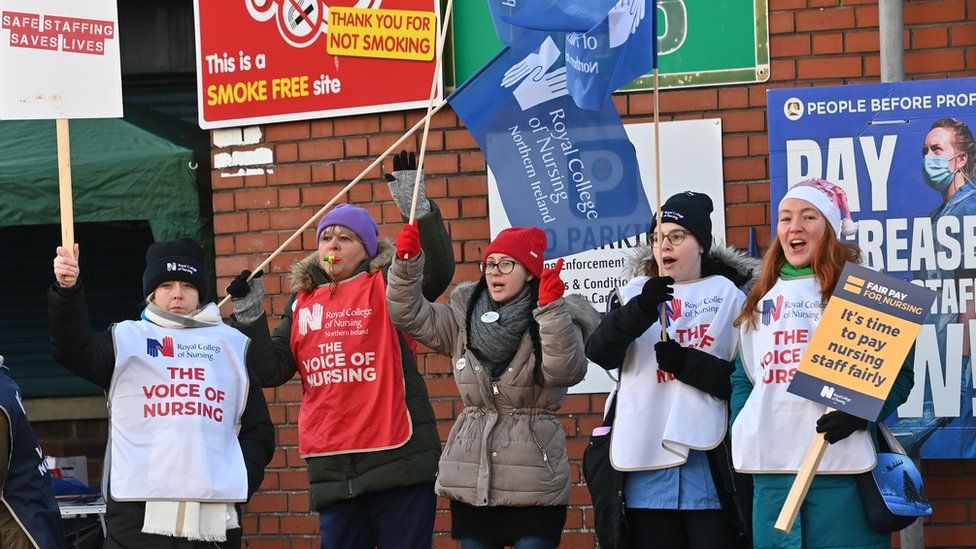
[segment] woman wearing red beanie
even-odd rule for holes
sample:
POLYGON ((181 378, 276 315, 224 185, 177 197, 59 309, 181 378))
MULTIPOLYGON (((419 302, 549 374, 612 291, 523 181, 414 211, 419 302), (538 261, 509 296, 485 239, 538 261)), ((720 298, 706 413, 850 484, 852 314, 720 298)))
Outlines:
POLYGON ((557 547, 565 520, 570 490, 569 469, 563 428, 555 416, 569 388, 583 379, 586 369, 585 342, 600 320, 592 307, 581 296, 563 296, 564 285, 559 276, 562 260, 552 269, 543 269, 546 234, 538 228, 511 228, 501 232, 486 250, 480 267, 484 274, 478 281, 459 284, 446 305, 427 302, 421 292, 425 256, 420 251, 417 230, 407 224, 397 239, 397 257, 390 269, 387 295, 390 317, 400 330, 439 353, 452 357, 452 369, 464 406, 449 436, 439 463, 436 492, 451 500, 452 535, 464 549, 498 548, 513 544, 518 549, 547 549, 557 547))

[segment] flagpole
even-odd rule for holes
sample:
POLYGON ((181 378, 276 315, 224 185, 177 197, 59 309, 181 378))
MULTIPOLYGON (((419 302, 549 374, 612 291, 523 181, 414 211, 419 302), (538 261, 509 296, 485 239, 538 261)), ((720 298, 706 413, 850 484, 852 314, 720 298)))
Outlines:
MULTIPOLYGON (((663 244, 662 215, 662 206, 660 148, 660 135, 659 96, 659 70, 656 63, 653 69, 653 115, 654 137, 655 170, 656 190, 657 212, 656 235, 659 249, 663 244)), ((661 326, 661 341, 668 341, 669 337, 667 330, 666 315, 666 303, 661 303, 659 313, 659 319, 661 326)), ((658 270, 660 273, 660 265, 658 270)))
MULTIPOLYGON (((437 93, 439 72, 441 68, 441 61, 444 41, 445 41, 453 6, 453 0, 448 0, 445 11, 445 15, 435 47, 435 65, 432 79, 428 105, 427 109, 428 115, 425 120, 419 154, 408 223, 412 225, 415 219, 417 202, 419 195, 419 187, 424 164, 430 123, 430 112, 434 105, 434 101, 437 93)), ((404 259, 409 257, 405 254, 404 259)))
MULTIPOLYGON (((256 267, 248 278, 248 281, 252 280, 256 274, 266 268, 270 262, 315 222, 347 192, 364 178, 366 174, 378 166, 383 160, 409 137, 413 135, 422 125, 447 104, 447 100, 442 100, 432 109, 428 113, 424 118, 420 120, 382 153, 354 179, 342 189, 326 204, 301 226, 266 259, 260 265, 256 267)), ((220 308, 229 301, 231 296, 227 295, 217 304, 220 308)))

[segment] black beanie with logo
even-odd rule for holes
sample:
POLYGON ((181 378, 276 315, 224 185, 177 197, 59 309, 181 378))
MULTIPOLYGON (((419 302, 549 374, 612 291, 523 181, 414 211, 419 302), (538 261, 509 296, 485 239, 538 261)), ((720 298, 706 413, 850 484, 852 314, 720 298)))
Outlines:
POLYGON ((182 238, 177 240, 170 241, 156 242, 150 245, 146 253, 146 268, 143 275, 143 295, 150 296, 160 284, 169 281, 183 281, 194 285, 200 296, 201 302, 208 294, 208 276, 205 266, 205 255, 201 245, 191 238, 182 238))
MULTIPOLYGON (((707 194, 685 191, 669 198, 663 205, 661 215, 662 223, 675 223, 685 228, 697 239, 707 254, 711 248, 712 240, 711 230, 712 226, 710 215, 713 211, 713 203, 707 194)), ((656 226, 657 218, 656 213, 651 222, 651 228, 649 232, 653 232, 656 226)))

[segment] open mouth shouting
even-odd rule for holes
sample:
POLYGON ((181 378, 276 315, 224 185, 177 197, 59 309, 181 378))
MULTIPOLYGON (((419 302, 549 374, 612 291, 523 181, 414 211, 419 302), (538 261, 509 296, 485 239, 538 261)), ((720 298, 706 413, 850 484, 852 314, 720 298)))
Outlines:
POLYGON ((507 285, 503 282, 499 281, 493 281, 488 284, 490 290, 493 297, 496 297, 504 294, 507 285))
POLYGON ((807 244, 806 240, 798 238, 794 238, 789 240, 789 247, 792 252, 796 254, 802 254, 806 250, 807 244))

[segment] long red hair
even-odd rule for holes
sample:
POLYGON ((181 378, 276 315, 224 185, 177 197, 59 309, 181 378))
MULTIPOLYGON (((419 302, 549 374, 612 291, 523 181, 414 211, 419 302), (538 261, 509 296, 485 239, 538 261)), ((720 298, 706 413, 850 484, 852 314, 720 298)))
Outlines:
MULTIPOLYGON (((824 236, 819 247, 813 255, 811 265, 814 277, 820 285, 822 293, 822 302, 826 302, 834 289, 846 262, 860 263, 862 253, 859 245, 839 240, 830 225, 826 223, 824 236)), ((759 301, 776 283, 780 275, 780 270, 786 262, 785 253, 778 238, 775 238, 763 258, 761 271, 757 281, 747 296, 742 311, 735 321, 736 326, 748 321, 751 327, 756 328, 759 301)))

